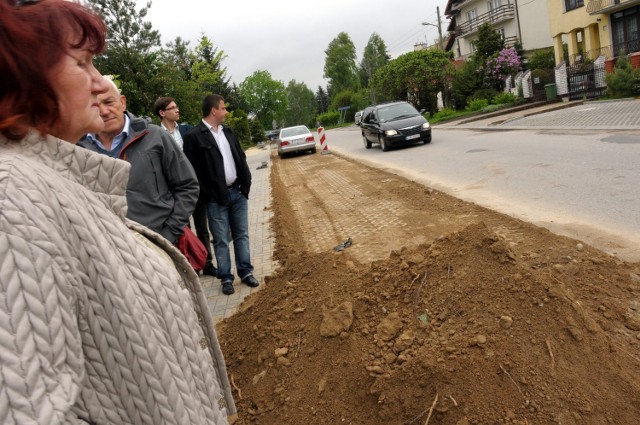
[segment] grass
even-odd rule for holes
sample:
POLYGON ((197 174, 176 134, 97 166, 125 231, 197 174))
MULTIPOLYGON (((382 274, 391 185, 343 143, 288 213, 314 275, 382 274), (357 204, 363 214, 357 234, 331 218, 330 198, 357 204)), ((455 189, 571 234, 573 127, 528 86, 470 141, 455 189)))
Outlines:
POLYGON ((476 115, 478 111, 467 111, 463 110, 459 111, 455 110, 457 111, 450 112, 443 114, 438 113, 431 117, 426 117, 430 124, 436 124, 449 121, 455 119, 466 116, 472 115, 476 115))

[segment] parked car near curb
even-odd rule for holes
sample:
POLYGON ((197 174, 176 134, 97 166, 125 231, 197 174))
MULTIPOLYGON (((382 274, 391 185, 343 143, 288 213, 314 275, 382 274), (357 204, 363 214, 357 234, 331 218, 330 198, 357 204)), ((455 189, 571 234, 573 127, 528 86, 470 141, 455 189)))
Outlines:
POLYGON ((313 135, 309 129, 303 125, 298 126, 288 127, 280 129, 277 141, 278 150, 278 154, 281 158, 286 154, 304 151, 309 151, 312 153, 316 153, 316 143, 313 135))
POLYGON ((368 106, 364 111, 361 124, 363 142, 366 149, 370 149, 374 143, 378 143, 383 151, 387 151, 393 147, 412 144, 422 142, 426 144, 431 142, 432 138, 430 124, 412 105, 403 101, 368 106))

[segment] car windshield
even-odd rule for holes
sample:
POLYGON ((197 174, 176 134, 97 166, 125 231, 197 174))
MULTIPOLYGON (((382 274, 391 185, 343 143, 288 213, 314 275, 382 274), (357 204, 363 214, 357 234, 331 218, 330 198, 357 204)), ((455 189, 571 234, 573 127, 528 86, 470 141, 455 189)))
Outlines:
POLYGON ((281 130, 280 138, 282 139, 287 138, 298 136, 305 135, 310 133, 308 129, 304 126, 298 126, 296 127, 286 128, 281 130))
POLYGON ((392 120, 409 117, 415 116, 419 114, 414 107, 407 103, 399 103, 401 104, 396 104, 385 107, 378 108, 378 113, 380 122, 392 121, 392 120))

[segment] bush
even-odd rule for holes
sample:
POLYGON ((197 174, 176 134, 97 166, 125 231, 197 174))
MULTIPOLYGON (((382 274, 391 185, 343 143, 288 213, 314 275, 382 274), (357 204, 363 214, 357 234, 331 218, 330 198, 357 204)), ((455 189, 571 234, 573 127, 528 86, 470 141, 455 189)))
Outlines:
POLYGON ((486 99, 481 98, 479 99, 474 99, 468 102, 468 104, 465 110, 470 111, 479 111, 485 108, 489 105, 489 101, 486 99))
POLYGON ((460 110, 465 107, 475 91, 481 87, 482 83, 482 75, 477 70, 484 65, 481 61, 472 58, 464 62, 461 69, 455 72, 452 79, 452 87, 449 94, 455 108, 460 110))
POLYGON ((316 120, 323 126, 330 126, 337 125, 339 121, 340 117, 340 112, 338 111, 332 111, 317 115, 316 120))
POLYGON ((516 97, 513 93, 509 92, 504 92, 497 95, 492 99, 492 103, 496 105, 505 104, 510 104, 515 102, 516 98, 516 97))
POLYGON ((635 96, 640 94, 640 69, 632 69, 631 65, 626 55, 621 55, 618 59, 612 74, 606 75, 607 92, 610 97, 618 97, 635 96))
POLYGON ((442 108, 435 114, 431 117, 429 118, 436 120, 440 120, 457 114, 456 110, 452 108, 442 108))
POLYGON ((540 69, 551 69, 555 67, 555 60, 554 51, 551 47, 551 49, 541 49, 533 52, 531 56, 528 60, 528 65, 529 69, 533 70, 540 69))
POLYGON ((475 99, 484 99, 490 102, 495 96, 499 94, 500 93, 496 90, 492 88, 485 88, 477 90, 467 99, 467 103, 475 99))

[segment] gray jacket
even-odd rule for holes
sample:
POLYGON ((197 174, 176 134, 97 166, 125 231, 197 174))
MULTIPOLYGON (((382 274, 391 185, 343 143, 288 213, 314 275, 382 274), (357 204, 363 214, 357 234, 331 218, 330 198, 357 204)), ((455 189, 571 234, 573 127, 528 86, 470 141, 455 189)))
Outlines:
MULTIPOLYGON (((194 171, 190 163, 168 133, 158 127, 125 111, 130 120, 130 132, 118 157, 132 164, 127 189, 128 208, 127 217, 144 225, 163 236, 173 244, 183 234, 183 230, 195 208, 199 192, 199 185, 194 171)), ((85 137, 77 144, 96 152, 101 152, 94 143, 85 137)))
POLYGON ((225 425, 237 415, 224 361, 204 292, 197 276, 184 256, 165 239, 143 226, 123 217, 126 210, 125 193, 130 165, 77 147, 61 140, 32 133, 20 142, 7 141, 0 136, 0 259, 0 395, 0 424, 154 424, 225 425))

